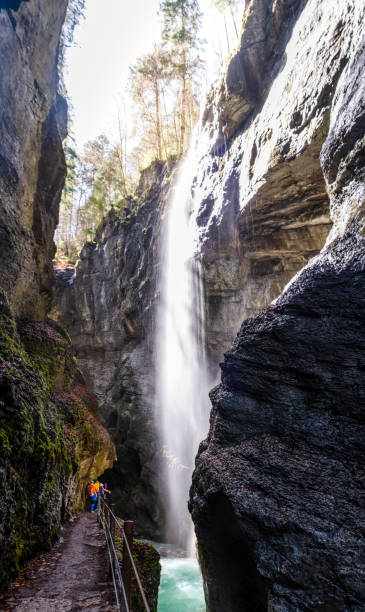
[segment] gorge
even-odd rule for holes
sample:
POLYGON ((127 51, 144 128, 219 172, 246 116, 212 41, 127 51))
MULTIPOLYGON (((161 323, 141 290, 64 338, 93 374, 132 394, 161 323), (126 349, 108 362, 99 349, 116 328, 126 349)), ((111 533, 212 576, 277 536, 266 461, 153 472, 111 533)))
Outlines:
POLYGON ((1 286, 9 295, 1 294, 2 366, 1 476, 7 500, 0 503, 2 552, 14 572, 39 544, 54 541, 59 526, 76 508, 85 479, 95 472, 110 484, 117 510, 134 521, 138 535, 157 541, 167 540, 192 553, 188 507, 194 524, 207 608, 211 612, 293 612, 297 610, 360 611, 365 608, 364 423, 365 397, 365 251, 364 247, 365 71, 364 4, 355 0, 249 0, 245 5, 240 40, 219 81, 210 89, 191 148, 182 162, 156 160, 141 173, 138 188, 120 212, 111 208, 92 240, 83 246, 76 267, 56 265, 52 277, 53 239, 65 170, 62 147, 67 109, 58 91, 55 64, 59 37, 67 3, 30 0, 15 8, 0 4, 1 48, 10 60, 1 66, 0 93, 5 102, 1 120, 1 286), (76 429, 82 438, 67 458, 50 431, 65 426, 76 429), (40 509, 27 468, 30 460, 40 467, 36 488, 46 487, 40 509), (24 538, 19 480, 26 481, 26 505, 31 527, 24 538), (30 455, 18 475, 13 471, 24 443, 30 455), (20 419, 29 424, 18 443, 16 431, 20 419), (92 440, 82 433, 83 418, 93 427, 92 440), (75 415, 74 403, 81 399, 85 407, 75 415), (45 437, 38 446, 30 429, 45 437), (39 512, 50 522, 37 526, 39 512), (9 517, 9 508, 16 504, 18 514, 9 517), (47 24, 53 36, 43 39, 47 24))

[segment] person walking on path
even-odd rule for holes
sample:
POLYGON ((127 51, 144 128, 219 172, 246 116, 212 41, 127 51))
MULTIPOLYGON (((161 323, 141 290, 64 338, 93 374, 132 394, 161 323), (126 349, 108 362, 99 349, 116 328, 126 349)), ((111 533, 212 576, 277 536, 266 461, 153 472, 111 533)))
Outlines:
POLYGON ((88 493, 90 505, 90 513, 94 512, 95 505, 97 498, 97 492, 100 488, 96 489, 94 481, 90 481, 87 491, 88 493))

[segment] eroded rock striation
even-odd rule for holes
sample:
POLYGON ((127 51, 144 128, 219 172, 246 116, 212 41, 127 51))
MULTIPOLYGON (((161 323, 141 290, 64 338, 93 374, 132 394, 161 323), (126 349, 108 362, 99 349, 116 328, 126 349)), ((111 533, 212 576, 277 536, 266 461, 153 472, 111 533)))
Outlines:
POLYGON ((34 0, 30 2, 1 2, 0 7, 0 52, 1 58, 0 81, 0 246, 2 255, 0 263, 0 284, 8 293, 14 315, 19 317, 43 319, 50 306, 53 280, 52 260, 55 252, 53 236, 58 219, 58 206, 66 172, 62 142, 66 132, 67 108, 65 100, 57 93, 58 81, 57 67, 60 36, 67 9, 67 0, 34 0))
MULTIPOLYGON (((364 500, 364 347, 365 243, 364 135, 365 119, 364 88, 365 45, 363 31, 364 7, 354 1, 342 2, 303 2, 279 68, 262 108, 231 145, 227 158, 242 147, 243 153, 236 172, 239 245, 252 261, 261 261, 251 254, 259 244, 274 253, 284 233, 290 250, 296 247, 289 239, 310 235, 317 226, 323 240, 325 232, 316 213, 326 214, 327 191, 333 227, 322 251, 300 272, 278 300, 255 318, 245 320, 232 347, 223 360, 221 384, 213 390, 209 437, 200 445, 191 492, 190 507, 195 524, 209 611, 226 611, 363 610, 365 605, 364 573, 365 527, 364 500), (247 205, 251 206, 253 222, 251 237, 248 228, 247 205), (319 206, 311 217, 311 206, 319 206)), ((255 11, 261 2, 251 1, 249 10, 255 11)), ((222 205, 213 223, 224 213, 222 205)))
POLYGON ((105 474, 104 478, 113 489, 113 502, 123 518, 135 520, 137 532, 146 537, 162 537, 163 519, 161 501, 159 497, 159 457, 161 452, 154 420, 154 404, 156 307, 158 300, 159 255, 162 217, 164 213, 169 182, 167 165, 157 162, 142 173, 135 199, 131 199, 122 212, 111 211, 98 231, 95 242, 85 244, 74 275, 72 271, 56 271, 56 298, 51 315, 67 329, 74 345, 79 363, 88 383, 98 398, 111 436, 117 448, 118 461, 113 470, 105 474))

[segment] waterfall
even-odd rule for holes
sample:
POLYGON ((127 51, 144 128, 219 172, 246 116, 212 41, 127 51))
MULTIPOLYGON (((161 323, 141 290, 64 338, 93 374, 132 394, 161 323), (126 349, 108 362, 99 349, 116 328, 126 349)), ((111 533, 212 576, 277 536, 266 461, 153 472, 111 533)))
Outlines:
POLYGON ((193 526, 187 507, 188 497, 195 457, 200 441, 205 438, 208 428, 209 404, 208 392, 209 386, 205 350, 204 325, 204 300, 200 261, 194 255, 196 242, 193 221, 194 198, 192 188, 196 165, 196 154, 193 145, 179 168, 168 204, 162 260, 161 297, 158 331, 157 393, 156 416, 161 435, 164 456, 163 467, 164 488, 167 529, 167 536, 170 542, 180 545, 190 554, 193 549, 193 526))

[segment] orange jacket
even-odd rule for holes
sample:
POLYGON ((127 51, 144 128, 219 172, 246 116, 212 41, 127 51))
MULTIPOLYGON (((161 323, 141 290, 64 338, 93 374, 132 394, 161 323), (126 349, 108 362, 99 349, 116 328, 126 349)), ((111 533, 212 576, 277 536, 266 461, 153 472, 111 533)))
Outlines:
POLYGON ((95 483, 90 483, 88 486, 87 491, 89 496, 92 496, 96 494, 97 492, 96 488, 95 487, 95 483))

